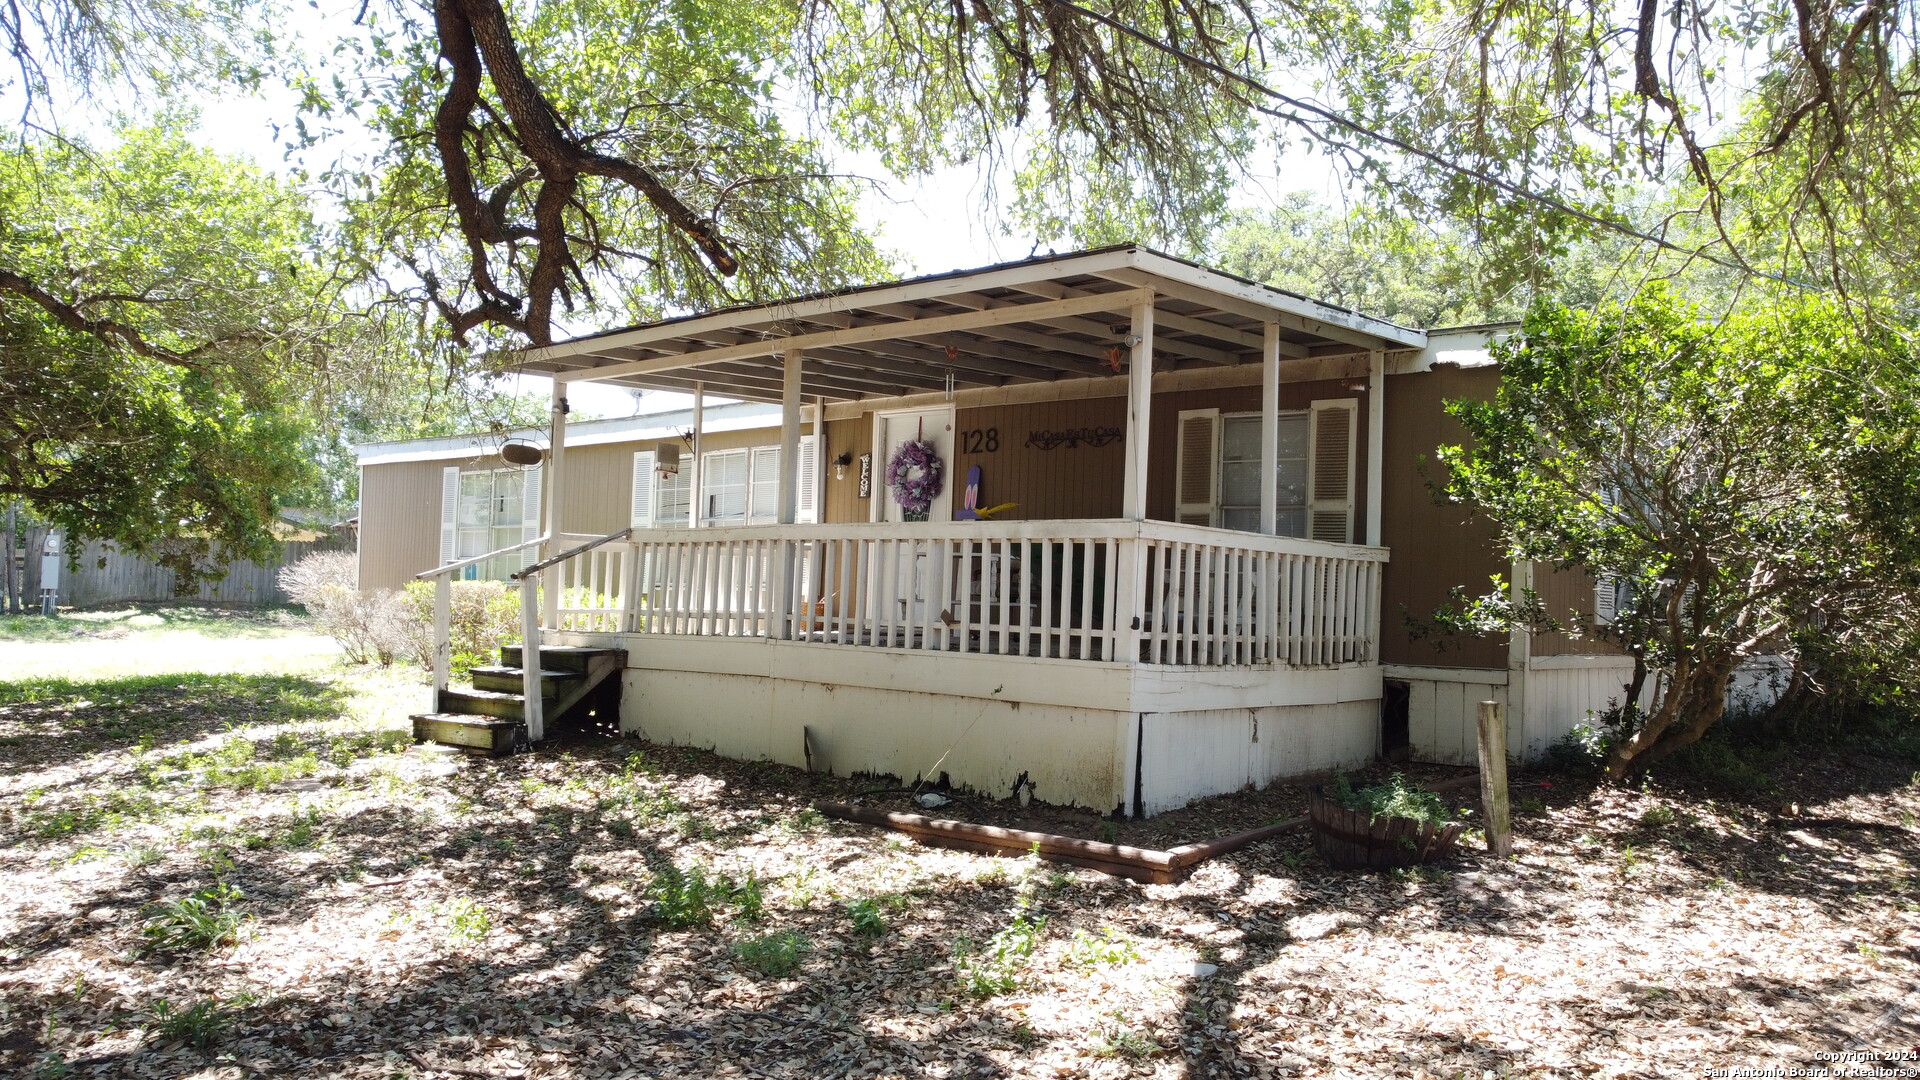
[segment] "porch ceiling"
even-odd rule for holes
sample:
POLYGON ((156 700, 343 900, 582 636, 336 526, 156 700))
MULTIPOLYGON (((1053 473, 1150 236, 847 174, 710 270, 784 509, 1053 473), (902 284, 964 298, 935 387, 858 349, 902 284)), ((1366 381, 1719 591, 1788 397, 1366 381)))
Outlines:
POLYGON ((522 370, 553 373, 563 381, 600 381, 652 389, 691 390, 698 381, 714 395, 768 403, 781 400, 784 348, 802 345, 803 394, 837 400, 894 397, 943 389, 950 373, 957 389, 1113 375, 1106 356, 1130 334, 1130 306, 1151 294, 1155 307, 1155 370, 1259 363, 1265 322, 1277 324, 1283 360, 1373 349, 1420 348, 1427 335, 1139 247, 1126 245, 1060 256, 1050 256, 687 317, 575 339, 525 353, 522 370))

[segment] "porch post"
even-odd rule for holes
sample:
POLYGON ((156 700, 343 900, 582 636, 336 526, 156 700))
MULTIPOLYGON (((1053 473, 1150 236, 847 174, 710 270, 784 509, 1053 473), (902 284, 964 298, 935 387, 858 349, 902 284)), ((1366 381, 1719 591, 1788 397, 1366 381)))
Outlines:
POLYGON ((782 421, 779 465, 778 524, 794 525, 797 514, 797 491, 795 482, 798 464, 802 403, 801 354, 799 350, 789 349, 784 354, 784 371, 782 391, 782 421))
MULTIPOLYGON (((1154 307, 1152 300, 1132 306, 1126 453, 1123 482, 1123 518, 1137 522, 1146 520, 1150 430, 1154 307)), ((1116 572, 1116 602, 1120 610, 1113 613, 1116 629, 1116 655, 1108 659, 1131 664, 1138 662, 1141 630, 1145 619, 1147 548, 1145 539, 1137 533, 1119 544, 1116 572)))
POLYGON ((1134 305, 1131 310, 1131 354, 1130 359, 1123 503, 1123 518, 1130 520, 1146 520, 1154 317, 1154 304, 1147 302, 1134 305))
POLYGON ((1262 390, 1260 462, 1260 532, 1265 535, 1275 535, 1277 531, 1277 471, 1280 339, 1278 323, 1269 321, 1264 324, 1262 359, 1262 390))
MULTIPOLYGON (((566 384, 555 378, 552 382, 550 414, 550 443, 542 490, 545 513, 545 533, 549 540, 536 555, 536 561, 563 550, 565 545, 561 537, 563 481, 566 431, 569 407, 566 395, 566 384)), ((559 626, 558 613, 561 599, 557 585, 560 575, 554 574, 553 587, 544 588, 541 605, 541 622, 550 628, 559 626)))
POLYGON ((1382 490, 1384 471, 1384 404, 1385 368, 1384 349, 1376 348, 1369 351, 1367 470, 1366 544, 1380 546, 1382 523, 1382 490))
MULTIPOLYGON (((784 351, 784 366, 782 390, 782 416, 777 508, 777 521, 780 526, 792 526, 797 516, 797 478, 802 404, 802 352, 796 348, 784 351)), ((774 582, 775 594, 772 598, 771 614, 775 622, 768 630, 769 636, 784 639, 793 637, 794 599, 792 595, 796 564, 796 546, 791 537, 785 537, 776 546, 774 582)))
POLYGON ((691 448, 692 461, 689 476, 689 527, 700 527, 703 515, 703 498, 701 488, 701 447, 704 419, 704 381, 695 381, 693 411, 693 432, 691 448))

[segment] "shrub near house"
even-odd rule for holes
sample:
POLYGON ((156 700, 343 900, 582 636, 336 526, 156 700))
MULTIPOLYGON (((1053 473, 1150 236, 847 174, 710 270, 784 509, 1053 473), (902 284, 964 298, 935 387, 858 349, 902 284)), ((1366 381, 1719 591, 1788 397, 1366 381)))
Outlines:
MULTIPOLYGON (((340 643, 347 659, 354 664, 376 663, 386 666, 401 658, 431 669, 433 658, 433 584, 413 581, 403 590, 358 590, 356 558, 351 553, 318 553, 282 570, 280 583, 294 601, 305 607, 322 630, 340 643)), ((519 595, 502 583, 489 581, 452 582, 450 616, 453 673, 462 677, 473 666, 487 662, 494 648, 517 641, 520 612, 519 595)))

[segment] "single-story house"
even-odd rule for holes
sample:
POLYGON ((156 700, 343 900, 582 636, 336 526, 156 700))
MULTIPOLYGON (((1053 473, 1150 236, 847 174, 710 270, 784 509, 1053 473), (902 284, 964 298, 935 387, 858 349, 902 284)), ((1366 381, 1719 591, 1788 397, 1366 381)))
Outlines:
POLYGON ((538 467, 510 466, 497 439, 430 439, 361 448, 360 585, 393 589, 421 573, 507 577, 532 565, 544 586, 543 643, 623 649, 621 727, 650 739, 836 771, 924 778, 1107 810, 1151 815, 1209 794, 1393 755, 1456 764, 1475 760, 1475 703, 1503 701, 1514 754, 1533 757, 1623 691, 1628 659, 1560 633, 1434 643, 1409 629, 1458 586, 1484 587, 1494 573, 1539 590, 1554 610, 1595 611, 1596 584, 1585 576, 1506 562, 1469 509, 1436 504, 1429 485, 1436 446, 1462 437, 1443 402, 1492 394, 1498 376, 1487 347, 1502 328, 1407 329, 1129 244, 668 320, 527 351, 521 367, 556 378, 552 430, 517 437, 546 449, 538 467), (696 404, 680 412, 568 424, 565 393, 584 380, 691 393, 696 404), (928 501, 923 458, 943 479, 928 501))

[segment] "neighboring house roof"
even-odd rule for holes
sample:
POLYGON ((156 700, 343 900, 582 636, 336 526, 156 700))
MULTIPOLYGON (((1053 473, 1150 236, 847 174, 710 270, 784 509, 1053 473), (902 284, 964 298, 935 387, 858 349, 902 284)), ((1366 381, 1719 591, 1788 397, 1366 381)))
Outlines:
MULTIPOLYGON (((368 443, 355 447, 360 466, 422 460, 468 460, 497 454, 504 443, 517 439, 542 444, 549 438, 545 429, 520 429, 507 431, 368 443)), ((693 410, 677 403, 673 407, 625 418, 572 422, 567 427, 566 445, 571 447, 672 438, 693 427, 693 410)), ((701 426, 706 433, 777 426, 781 415, 779 407, 756 402, 727 402, 706 405, 701 426)))
POLYGON ((711 392, 744 400, 779 401, 782 392, 780 351, 795 347, 802 353, 804 394, 838 400, 896 397, 954 387, 994 386, 1109 375, 1108 351, 1127 342, 1130 310, 1150 290, 1155 299, 1155 368, 1228 366, 1260 361, 1265 326, 1274 325, 1282 358, 1301 359, 1372 349, 1417 350, 1427 347, 1427 334, 1128 243, 729 309, 600 333, 525 352, 519 369, 659 389, 686 390, 700 383, 711 392))

